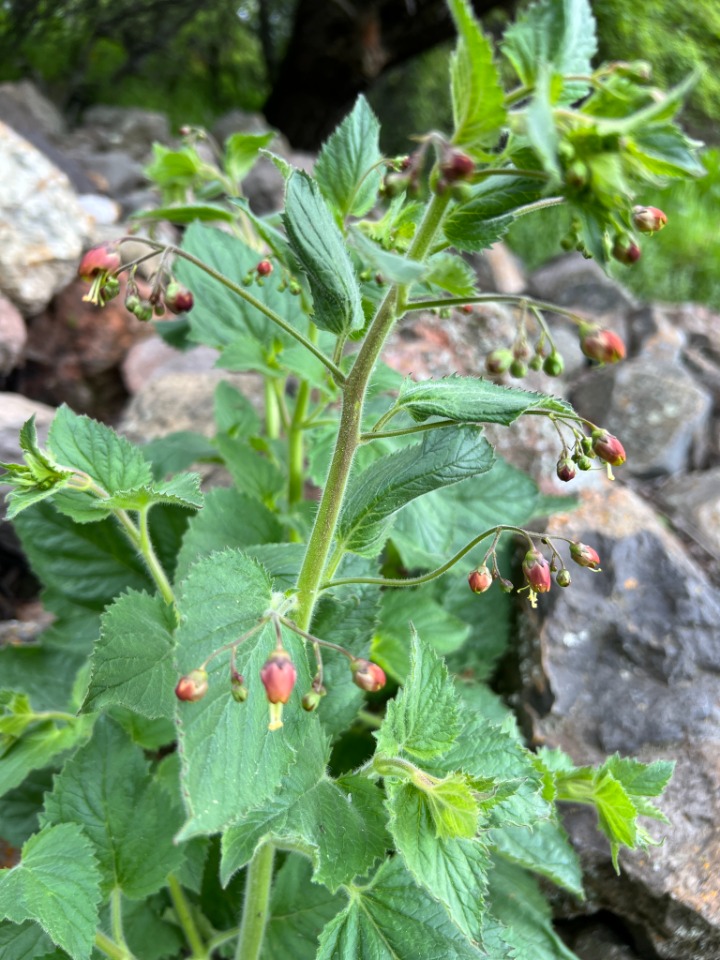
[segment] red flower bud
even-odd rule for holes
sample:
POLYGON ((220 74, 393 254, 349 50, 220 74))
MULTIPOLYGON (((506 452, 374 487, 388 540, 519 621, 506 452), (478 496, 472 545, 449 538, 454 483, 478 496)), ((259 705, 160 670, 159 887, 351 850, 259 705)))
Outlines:
POLYGON ((446 154, 440 166, 440 169, 446 181, 453 182, 460 180, 467 180, 471 178, 475 170, 475 163, 471 157, 459 150, 451 149, 446 154))
POLYGON ((208 675, 206 670, 202 669, 196 669, 191 671, 188 675, 181 677, 176 686, 175 691, 176 697, 183 701, 195 702, 201 700, 206 694, 208 690, 208 675))
POLYGON ((297 673, 295 666, 286 651, 279 648, 272 653, 260 671, 261 680, 265 688, 268 701, 272 704, 284 704, 288 702, 296 681, 297 673))
POLYGON ((365 659, 356 659, 351 662, 350 666, 353 676, 353 682, 362 689, 368 692, 377 692, 385 686, 386 682, 386 676, 384 671, 377 664, 365 659))
POLYGON ((485 592, 492 586, 493 578, 491 572, 485 564, 472 571, 468 577, 468 582, 471 590, 475 593, 480 594, 485 592))
POLYGON ((631 238, 619 236, 615 240, 611 252, 613 257, 621 263, 627 265, 632 265, 640 259, 642 253, 641 249, 631 238))
POLYGON ((257 264, 256 269, 258 276, 263 277, 269 276, 273 271, 273 265, 268 259, 263 259, 257 264))
POLYGON ((87 251, 82 258, 78 270, 79 277, 84 281, 89 282, 102 273, 113 273, 119 269, 122 261, 120 255, 112 245, 100 245, 87 251))
POLYGON ((667 223, 667 216, 663 211, 655 207, 634 206, 633 211, 633 223, 638 231, 644 233, 654 233, 660 231, 667 223))
POLYGON ((539 550, 532 548, 527 552, 523 561, 522 568, 526 581, 536 593, 544 593, 550 590, 552 581, 550 566, 547 560, 539 550))
POLYGON ((564 482, 568 482, 575 478, 576 474, 576 467, 574 462, 568 457, 563 457, 558 460, 556 471, 559 479, 564 482))
POLYGON ((592 449, 597 457, 612 466, 620 466, 625 462, 626 458, 625 451, 620 441, 606 430, 595 430, 592 434, 592 449))
POLYGON ((600 559, 598 553, 591 547, 585 544, 577 542, 570 543, 570 554, 572 559, 579 565, 595 571, 599 570, 600 559))
POLYGON ((614 363, 625 358, 626 350, 623 340, 614 332, 610 330, 588 325, 580 328, 580 346, 584 356, 602 363, 614 363))
POLYGON ((165 292, 164 301, 166 306, 169 311, 175 314, 186 312, 192 309, 194 302, 194 298, 192 292, 177 282, 172 282, 168 286, 165 292))
POLYGON ((237 702, 244 702, 248 696, 248 690, 245 684, 244 677, 234 669, 231 670, 231 692, 233 699, 237 702))

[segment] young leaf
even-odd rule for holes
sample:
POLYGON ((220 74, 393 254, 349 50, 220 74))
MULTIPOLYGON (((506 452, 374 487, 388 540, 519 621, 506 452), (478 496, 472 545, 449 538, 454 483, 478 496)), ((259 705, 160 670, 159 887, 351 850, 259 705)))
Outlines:
POLYGON ((457 695, 444 663, 440 660, 430 645, 413 630, 411 640, 410 671, 402 691, 388 706, 385 718, 378 734, 378 752, 390 756, 401 750, 410 755, 422 759, 430 758, 447 752, 456 738, 459 727, 457 695))
POLYGON ((143 486, 131 491, 118 493, 103 501, 96 501, 102 509, 117 509, 135 511, 143 510, 158 504, 165 504, 195 511, 203 507, 203 495, 200 489, 200 475, 193 473, 178 474, 168 481, 143 486))
POLYGON ((131 899, 140 899, 160 889, 169 873, 178 867, 183 857, 183 851, 171 842, 182 821, 181 813, 169 812, 164 789, 152 779, 142 750, 108 717, 100 717, 96 723, 92 739, 68 761, 55 781, 52 793, 47 795, 42 823, 47 824, 78 824, 92 842, 101 872, 101 888, 106 895, 117 886, 131 899))
POLYGON ((296 171, 288 179, 286 194, 286 206, 283 220, 294 251, 307 274, 313 296, 314 322, 319 328, 340 335, 362 328, 365 322, 358 283, 341 234, 314 181, 304 173, 296 171))
POLYGON ((352 111, 336 129, 322 148, 314 168, 314 173, 321 191, 326 199, 334 208, 342 221, 347 215, 361 216, 371 210, 376 201, 382 175, 380 168, 372 169, 381 159, 379 144, 379 122, 362 94, 357 100, 352 111))
POLYGON ((28 840, 23 847, 21 863, 11 869, 0 872, 0 916, 18 924, 32 919, 45 931, 53 942, 68 952, 73 960, 89 960, 98 921, 98 906, 100 899, 100 878, 90 842, 77 824, 64 824, 46 828, 28 840))
POLYGON ((338 528, 338 536, 348 550, 367 556, 376 555, 387 534, 390 518, 403 506, 421 495, 488 471, 493 465, 493 450, 476 427, 462 426, 427 432, 420 443, 378 460, 352 479, 338 528))
POLYGON ((174 614, 160 596, 130 591, 120 596, 105 612, 102 617, 100 638, 94 648, 91 661, 92 672, 83 710, 97 710, 112 704, 120 704, 148 718, 173 717, 175 704, 173 689, 178 677, 173 662, 173 630, 175 626, 174 614))
POLYGON ((423 422, 433 415, 459 422, 472 422, 497 423, 507 426, 524 413, 540 408, 558 413, 573 414, 572 409, 568 403, 551 396, 521 389, 501 386, 482 378, 451 376, 436 380, 427 380, 415 382, 408 378, 403 383, 396 402, 396 407, 407 410, 415 422, 423 422))
POLYGON ((94 717, 81 717, 57 727, 51 720, 43 720, 35 724, 21 737, 10 744, 3 752, 0 761, 0 797, 22 783, 31 771, 40 769, 48 765, 52 759, 70 750, 89 737, 93 726, 94 717))
POLYGON ((454 296, 473 296, 476 292, 477 277, 471 266, 458 256, 444 253, 431 257, 426 265, 428 272, 425 278, 427 284, 440 289, 454 296))
POLYGON ((253 166, 261 150, 269 145, 275 136, 274 132, 270 131, 265 133, 251 133, 237 132, 228 137, 225 143, 224 167, 229 176, 238 184, 243 179, 253 166))
POLYGON ((437 958, 444 960, 479 960, 486 954, 469 942, 461 931, 449 918, 443 905, 424 889, 416 885, 399 857, 384 862, 368 887, 352 888, 350 901, 344 910, 328 924, 322 932, 316 960, 403 960, 416 960, 420 957, 437 958))
POLYGON ((495 146, 506 119, 503 91, 498 72, 493 63, 493 51, 489 40, 485 37, 466 0, 449 0, 449 6, 459 34, 456 50, 452 57, 450 66, 453 110, 455 130, 452 142, 470 153, 482 157, 487 149, 495 146))
POLYGON ((486 846, 479 840, 458 838, 441 838, 436 835, 435 823, 428 802, 427 794, 408 783, 386 785, 391 816, 389 829, 397 848, 413 878, 434 897, 444 904, 451 918, 470 940, 480 941, 487 871, 490 861, 486 846))

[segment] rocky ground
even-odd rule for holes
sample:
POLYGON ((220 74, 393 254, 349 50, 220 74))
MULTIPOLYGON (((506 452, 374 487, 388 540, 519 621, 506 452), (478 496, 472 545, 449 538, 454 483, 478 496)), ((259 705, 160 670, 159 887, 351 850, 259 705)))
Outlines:
MULTIPOLYGON (((582 809, 568 809, 567 825, 586 867, 588 899, 585 905, 554 895, 559 928, 582 960, 718 960, 720 950, 720 318, 703 305, 640 304, 590 262, 569 254, 528 276, 501 245, 475 261, 483 290, 529 294, 574 309, 623 335, 629 348, 625 364, 590 370, 569 327, 558 317, 554 327, 567 366, 561 382, 531 374, 526 385, 570 397, 580 413, 621 437, 630 457, 612 486, 599 473, 582 474, 572 486, 580 492, 580 509, 553 517, 549 530, 594 544, 603 558, 603 576, 586 576, 570 591, 552 591, 537 610, 519 612, 519 643, 504 680, 530 739, 566 749, 581 764, 618 750, 649 760, 674 757, 679 762, 665 808, 672 822, 663 847, 625 858, 621 878, 614 877, 608 852, 582 809)), ((18 427, 35 412, 41 437, 61 401, 115 424, 137 439, 183 429, 210 430, 212 392, 219 376, 213 351, 203 347, 179 355, 123 309, 121 298, 102 311, 82 301, 84 287, 73 278, 81 252, 91 244, 124 233, 124 217, 157 201, 142 177, 154 141, 172 142, 165 117, 137 109, 94 108, 74 132, 29 83, 0 85, 0 317, 0 461, 16 460, 18 427)), ((444 319, 430 314, 417 316, 394 335, 386 360, 399 370, 419 376, 482 372, 488 350, 511 343, 515 326, 508 309, 494 305, 444 319)), ((33 583, 8 524, 0 520, 0 639, 36 632, 43 616, 33 583)), ((547 421, 530 417, 492 436, 501 454, 530 472, 547 493, 568 493, 555 476, 558 438, 547 421)), ((243 185, 258 212, 280 204, 282 183, 273 169, 263 165, 243 185)), ((221 137, 259 121, 233 114, 216 133, 221 137)), ((241 385, 253 397, 259 396, 259 384, 245 376, 241 385)))

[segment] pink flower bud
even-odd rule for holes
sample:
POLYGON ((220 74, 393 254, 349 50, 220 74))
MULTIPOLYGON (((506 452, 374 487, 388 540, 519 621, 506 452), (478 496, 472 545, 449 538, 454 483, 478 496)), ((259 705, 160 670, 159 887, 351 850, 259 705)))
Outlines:
POLYGON ((440 169, 446 181, 451 182, 455 182, 459 180, 467 180, 471 178, 475 170, 475 163, 471 157, 461 151, 454 149, 450 149, 445 155, 444 159, 440 165, 440 169))
POLYGON ((265 688, 268 701, 272 704, 284 704, 288 702, 297 678, 297 671, 287 652, 282 649, 277 649, 269 657, 260 672, 261 680, 265 688))
POLYGON ((612 256, 621 263, 627 265, 632 265, 640 259, 642 252, 640 247, 631 238, 619 236, 615 240, 612 249, 612 256))
POLYGON ((623 446, 617 438, 605 430, 595 430, 592 434, 592 449, 597 457, 612 466, 620 466, 626 461, 626 455, 623 446))
POLYGON ((470 573, 468 577, 468 582, 471 590, 475 593, 480 594, 485 592, 492 586, 493 580, 492 574, 486 565, 482 565, 470 573))
POLYGON ((522 568, 526 581, 536 593, 544 593, 549 591, 552 583, 550 566, 548 561, 539 550, 532 548, 527 552, 523 561, 522 568))
POLYGON ((638 231, 644 233, 654 233, 660 231, 667 223, 667 216, 663 211, 658 208, 650 206, 646 207, 642 206, 635 206, 633 209, 633 223, 638 231))
POLYGON ((353 676, 353 682, 362 689, 368 692, 376 692, 384 687, 386 683, 386 676, 384 671, 377 664, 365 659, 356 659, 351 662, 350 666, 353 676))
POLYGON ((173 282, 168 285, 164 298, 165 305, 170 312, 176 314, 190 311, 194 303, 194 298, 192 292, 177 282, 173 282))
POLYGON ((92 248, 85 253, 78 268, 78 275, 84 281, 89 282, 99 275, 105 273, 113 273, 121 267, 121 257, 114 247, 106 244, 92 248))
POLYGON ((206 670, 202 669, 195 669, 188 674, 180 678, 176 686, 175 691, 176 697, 183 701, 195 702, 201 700, 206 694, 208 690, 208 675, 206 670))
POLYGON ((590 359, 603 363, 614 363, 625 358, 626 354, 625 344, 619 335, 613 331, 592 325, 587 325, 580 328, 580 346, 584 355, 590 359))
POLYGON ((257 264, 256 269, 256 273, 261 277, 265 277, 270 275, 273 271, 273 265, 268 259, 263 259, 257 264))
POLYGON ((563 457, 558 460, 556 471, 559 479, 564 482, 570 482, 576 475, 576 466, 570 457, 563 457))
POLYGON ((577 542, 570 543, 570 554, 572 559, 579 565, 595 571, 599 570, 600 559, 598 553, 591 547, 585 544, 577 542))

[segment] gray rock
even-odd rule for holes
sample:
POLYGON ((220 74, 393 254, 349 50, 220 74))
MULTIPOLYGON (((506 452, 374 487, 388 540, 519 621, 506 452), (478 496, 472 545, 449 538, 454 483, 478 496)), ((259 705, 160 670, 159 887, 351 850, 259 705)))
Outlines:
POLYGON ((173 348, 160 337, 156 335, 135 344, 131 347, 121 365, 122 378, 130 395, 136 394, 150 381, 172 373, 207 373, 215 370, 215 364, 220 352, 206 346, 198 346, 186 351, 180 351, 173 348))
POLYGON ((480 289, 486 291, 494 291, 507 294, 517 294, 526 289, 526 281, 521 262, 509 249, 503 242, 498 242, 480 254, 470 256, 470 261, 477 272, 480 289))
POLYGON ((0 83, 0 120, 11 126, 19 133, 25 135, 28 128, 52 141, 59 142, 66 130, 65 122, 60 112, 51 101, 41 94, 37 87, 30 80, 0 83))
POLYGON ((712 398, 679 363, 644 356, 596 371, 578 383, 571 395, 572 402, 580 414, 619 437, 625 448, 628 459, 623 469, 634 476, 647 478, 683 472, 702 461, 708 441, 712 398))
POLYGON ((55 413, 54 408, 12 392, 3 392, 0 396, 0 462, 21 462, 22 456, 18 440, 20 428, 31 416, 35 415, 35 422, 38 435, 41 445, 46 439, 49 426, 55 413))
POLYGON ((104 152, 84 153, 77 156, 77 160, 82 164, 84 170, 99 190, 117 199, 142 186, 146 183, 142 164, 132 158, 130 154, 123 150, 109 150, 104 152))
POLYGON ((18 364, 27 340, 27 331, 23 317, 14 305, 6 298, 0 295, 0 376, 6 375, 18 364))
POLYGON ((720 466, 707 471, 690 473, 680 477, 672 478, 662 485, 658 492, 658 496, 662 504, 669 512, 675 526, 691 537, 715 557, 720 559, 720 466))
POLYGON ((93 228, 111 226, 117 224, 122 212, 121 206, 115 201, 108 197, 98 194, 83 194, 78 196, 78 201, 81 207, 91 220, 93 224, 93 228))
POLYGON ((0 123, 0 168, 4 172, 0 184, 0 290, 19 307, 24 315, 31 315, 43 309, 55 293, 66 286, 75 273, 85 238, 90 235, 91 222, 80 206, 66 176, 29 143, 4 124, 0 123))
POLYGON ((664 845, 644 852, 621 854, 622 876, 614 875, 606 842, 597 831, 594 813, 569 806, 565 824, 582 857, 589 899, 587 905, 565 903, 565 915, 609 911, 620 917, 647 947, 647 955, 667 960, 717 960, 720 950, 720 649, 716 640, 720 615, 720 593, 687 557, 676 539, 662 526, 648 506, 629 490, 613 485, 608 491, 585 493, 580 510, 553 519, 547 532, 581 540, 597 548, 603 562, 600 575, 579 570, 570 588, 543 596, 535 614, 526 610, 521 617, 523 702, 534 740, 566 750, 578 764, 596 763, 615 750, 644 760, 677 759, 678 767, 661 805, 672 826, 651 826, 651 833, 666 837, 664 845))
MULTIPOLYGON (((243 191, 255 213, 262 215, 280 210, 284 204, 285 181, 277 168, 268 158, 261 157, 242 182, 243 191)), ((315 154, 296 152, 290 152, 286 159, 295 167, 311 173, 315 160, 315 154)))
POLYGON ((566 307, 573 307, 594 317, 615 316, 636 304, 627 290, 606 275, 594 260, 586 260, 575 252, 555 259, 535 271, 528 279, 528 290, 535 297, 566 307))
POLYGON ((255 134, 266 132, 271 128, 261 113, 249 112, 237 108, 228 112, 218 119, 211 130, 211 134, 218 144, 222 146, 227 138, 234 133, 238 132, 255 134))
POLYGON ((96 105, 89 108, 84 114, 82 132, 88 133, 96 145, 96 149, 108 151, 115 150, 126 152, 137 161, 145 161, 150 157, 153 142, 167 143, 170 139, 170 131, 168 119, 164 114, 135 107, 127 107, 96 105))

